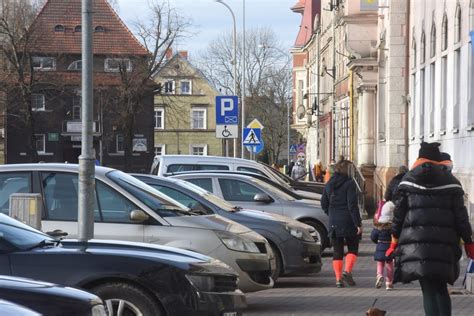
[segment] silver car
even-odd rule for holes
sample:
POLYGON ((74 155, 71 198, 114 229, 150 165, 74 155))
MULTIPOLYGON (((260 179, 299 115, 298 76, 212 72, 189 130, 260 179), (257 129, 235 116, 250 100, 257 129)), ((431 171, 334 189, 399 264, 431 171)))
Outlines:
POLYGON ((319 202, 314 200, 297 199, 273 186, 252 176, 209 172, 205 173, 201 172, 197 174, 182 174, 171 176, 173 177, 189 181, 213 193, 234 205, 246 208, 259 210, 283 215, 300 221, 314 227, 317 232, 323 248, 330 246, 327 234, 328 230, 328 217, 322 209, 319 202))
MULTIPOLYGON (((273 281, 270 276, 274 263, 272 250, 265 238, 246 227, 218 215, 194 216, 186 207, 131 176, 117 170, 96 166, 95 179, 96 195, 94 212, 95 220, 94 230, 96 239, 110 239, 145 242, 176 247, 194 251, 219 259, 235 269, 240 276, 239 288, 245 292, 263 290, 273 287, 273 281)), ((53 231, 59 229, 68 233, 68 237, 76 237, 78 228, 77 220, 78 172, 78 164, 18 164, 18 165, 0 165, 0 212, 9 213, 9 198, 12 193, 38 193, 42 195, 44 208, 42 226, 43 231, 53 231)))

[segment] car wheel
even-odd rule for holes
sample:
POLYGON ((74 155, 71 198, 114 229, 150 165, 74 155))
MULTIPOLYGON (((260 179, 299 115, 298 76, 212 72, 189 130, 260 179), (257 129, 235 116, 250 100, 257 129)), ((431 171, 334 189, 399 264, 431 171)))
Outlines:
POLYGON ((280 253, 280 252, 276 246, 270 243, 271 248, 274 255, 275 261, 275 268, 276 269, 272 270, 272 274, 271 276, 274 282, 278 279, 282 272, 283 264, 282 257, 280 253))
POLYGON ((321 224, 315 221, 311 220, 303 220, 302 222, 313 227, 316 231, 317 237, 318 239, 321 243, 321 251, 328 247, 329 247, 329 241, 326 230, 321 224))
POLYGON ((108 283, 95 287, 90 291, 101 298, 106 306, 108 311, 108 315, 119 315, 142 316, 159 316, 163 315, 162 311, 156 300, 143 290, 135 286, 124 283, 108 283))

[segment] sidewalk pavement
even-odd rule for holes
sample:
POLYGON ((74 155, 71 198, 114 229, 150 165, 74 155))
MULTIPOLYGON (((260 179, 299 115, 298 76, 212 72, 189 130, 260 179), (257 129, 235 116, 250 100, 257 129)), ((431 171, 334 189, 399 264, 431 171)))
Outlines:
MULTIPOLYGON (((332 269, 332 261, 331 252, 325 252, 323 256, 323 269, 319 274, 308 276, 282 278, 278 280, 275 288, 268 290, 247 294, 247 301, 249 306, 244 315, 330 315, 364 315, 377 298, 376 307, 387 311, 388 316, 402 315, 413 316, 424 315, 421 290, 418 282, 405 285, 397 283, 393 291, 386 291, 385 286, 380 289, 375 289, 376 264, 373 259, 373 253, 376 247, 369 239, 372 226, 372 220, 365 220, 364 225, 364 232, 360 247, 360 254, 353 273, 357 285, 353 287, 346 287, 341 289, 335 288, 335 279, 332 269)), ((474 315, 474 295, 458 294, 452 294, 453 315, 474 315)), ((456 291, 462 289, 462 281, 467 261, 464 257, 461 261, 461 275, 452 289, 456 291)))

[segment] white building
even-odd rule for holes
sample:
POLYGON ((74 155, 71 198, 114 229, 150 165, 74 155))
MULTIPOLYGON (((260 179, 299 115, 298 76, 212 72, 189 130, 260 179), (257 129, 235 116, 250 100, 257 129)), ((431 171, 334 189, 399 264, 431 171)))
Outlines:
POLYGON ((419 144, 423 141, 441 143, 441 150, 450 154, 454 163, 454 173, 462 182, 466 195, 467 204, 472 213, 474 209, 474 78, 472 54, 474 48, 470 36, 470 31, 474 29, 474 0, 450 0, 444 1, 418 0, 410 2, 410 80, 409 93, 410 97, 409 128, 409 163, 413 164, 418 154, 419 144))

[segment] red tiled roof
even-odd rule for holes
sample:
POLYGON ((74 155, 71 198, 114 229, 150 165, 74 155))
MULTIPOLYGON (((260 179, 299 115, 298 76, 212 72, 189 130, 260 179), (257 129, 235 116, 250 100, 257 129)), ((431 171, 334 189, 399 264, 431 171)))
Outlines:
POLYGON ((321 0, 300 0, 300 2, 305 1, 304 6, 304 10, 294 10, 292 11, 302 13, 302 19, 299 32, 297 38, 295 42, 295 47, 302 47, 306 45, 311 38, 313 31, 314 21, 317 14, 320 14, 321 10, 321 0))
POLYGON ((297 3, 292 7, 291 8, 292 11, 297 12, 302 12, 305 6, 305 1, 307 0, 299 0, 298 3, 297 3))
MULTIPOLYGON (((81 54, 81 32, 75 32, 76 26, 81 26, 81 0, 49 0, 43 7, 30 28, 32 37, 33 49, 35 53, 54 54, 81 54), (55 26, 60 25, 65 26, 65 31, 59 32, 55 32, 55 26)), ((105 32, 93 32, 93 41, 94 54, 109 55, 116 55, 143 56, 148 54, 147 50, 139 42, 126 26, 106 0, 95 0, 93 3, 93 28, 100 26, 105 27, 105 32)))

